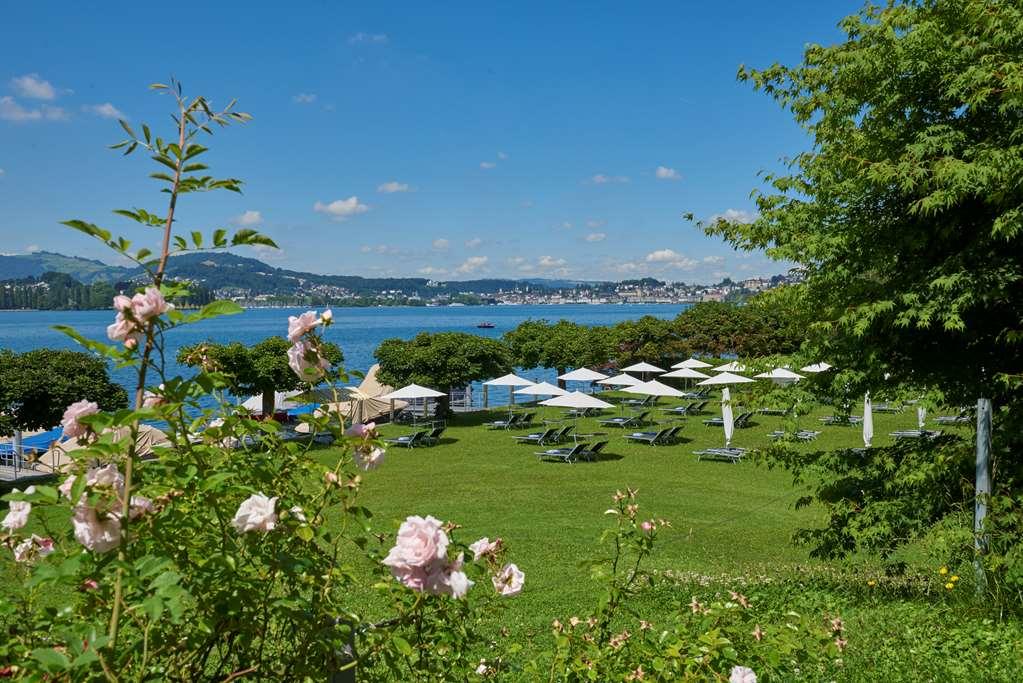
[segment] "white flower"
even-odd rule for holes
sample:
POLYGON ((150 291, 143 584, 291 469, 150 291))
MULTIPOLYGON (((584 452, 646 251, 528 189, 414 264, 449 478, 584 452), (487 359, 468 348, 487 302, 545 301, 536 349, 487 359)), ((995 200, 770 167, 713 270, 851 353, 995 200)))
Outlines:
POLYGON ((757 683, 757 678, 755 672, 750 668, 742 666, 734 666, 731 671, 729 679, 729 683, 757 683))
POLYGON ((74 508, 72 523, 76 540, 91 552, 103 553, 117 547, 120 543, 122 534, 120 517, 116 514, 107 514, 101 519, 95 508, 85 504, 84 500, 74 508))
POLYGON ((520 593, 524 584, 525 575, 514 563, 507 563, 498 574, 492 577, 492 582, 497 593, 502 596, 508 597, 516 595, 520 593))
POLYGON ((469 546, 469 550, 473 552, 473 557, 474 561, 478 561, 484 556, 495 553, 500 545, 500 539, 491 542, 488 537, 483 537, 469 546))
MULTIPOLYGON (((27 524, 28 519, 32 506, 31 502, 23 501, 11 501, 9 504, 9 512, 0 524, 10 532, 23 527, 27 524)), ((30 486, 23 492, 30 495, 35 492, 35 486, 30 486)), ((14 488, 12 493, 21 493, 18 489, 14 488)))
POLYGON ((269 498, 260 492, 251 496, 240 505, 232 521, 233 525, 239 533, 245 533, 251 531, 257 531, 268 532, 274 528, 277 520, 275 509, 277 497, 269 498))
POLYGON ((297 505, 292 507, 289 511, 295 518, 304 523, 308 521, 304 514, 304 512, 300 506, 297 505))

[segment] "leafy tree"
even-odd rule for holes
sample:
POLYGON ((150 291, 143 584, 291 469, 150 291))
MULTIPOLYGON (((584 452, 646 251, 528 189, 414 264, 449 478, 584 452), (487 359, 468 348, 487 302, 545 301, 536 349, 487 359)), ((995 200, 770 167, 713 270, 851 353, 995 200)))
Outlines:
MULTIPOLYGON (((230 379, 230 390, 237 395, 261 394, 262 398, 262 414, 267 417, 273 414, 275 392, 296 390, 305 385, 289 366, 287 353, 290 346, 289 342, 281 337, 273 336, 251 346, 236 342, 225 345, 207 342, 179 349, 178 362, 194 367, 212 367, 228 375, 230 379)), ((341 350, 336 344, 325 342, 321 348, 322 355, 336 367, 344 360, 341 350)))
POLYGON ((424 385, 445 393, 445 398, 439 399, 440 412, 445 415, 448 411, 448 395, 452 388, 463 387, 472 382, 506 374, 512 370, 512 358, 507 347, 500 341, 466 333, 454 332, 422 333, 409 341, 395 338, 383 341, 376 350, 375 354, 380 363, 379 379, 383 382, 397 387, 410 383, 424 385))
POLYGON ((609 328, 608 335, 611 348, 611 356, 615 358, 620 366, 626 366, 638 361, 644 361, 656 364, 663 363, 688 354, 688 348, 671 321, 647 315, 637 320, 623 321, 609 328))
MULTIPOLYGON (((544 320, 527 320, 514 329, 506 333, 503 338, 510 350, 514 361, 519 367, 528 368, 542 367, 555 369, 558 375, 564 374, 567 368, 602 364, 608 361, 609 352, 604 328, 594 328, 564 320, 551 324, 544 320)), ((563 381, 559 380, 559 385, 564 385, 563 381)))
MULTIPOLYGON (((841 22, 847 39, 831 47, 807 46, 802 65, 739 70, 739 78, 777 99, 812 136, 812 147, 796 156, 784 175, 767 175, 769 189, 756 195, 760 218, 747 225, 720 221, 703 227, 745 249, 766 249, 771 256, 796 262, 805 275, 801 297, 814 324, 809 352, 846 370, 841 380, 855 391, 909 386, 940 393, 950 405, 972 405, 978 396, 991 397, 999 411, 995 424, 995 485, 1014 511, 991 524, 1017 524, 992 537, 1009 549, 1019 541, 1021 460, 1018 456, 1023 426, 1020 386, 1023 372, 1023 148, 1018 144, 1023 134, 1023 8, 1017 3, 976 0, 948 0, 871 5, 841 22)), ((831 507, 831 524, 854 536, 834 545, 826 533, 818 550, 826 554, 851 551, 858 540, 895 545, 914 538, 954 507, 969 509, 973 489, 956 485, 962 461, 944 469, 944 479, 928 487, 927 496, 946 499, 902 505, 910 491, 883 483, 910 479, 921 459, 894 455, 883 461, 884 468, 866 471, 847 458, 824 464, 835 487, 842 485, 849 506, 831 507), (845 521, 875 514, 879 521, 862 530, 845 521), (883 519, 885 506, 912 520, 883 519)), ((970 444, 960 444, 958 459, 970 461, 970 444)))
POLYGON ((115 410, 127 406, 126 390, 109 379, 106 362, 93 355, 69 350, 38 349, 20 354, 7 350, 0 351, 0 435, 9 436, 17 430, 49 429, 60 423, 66 406, 84 399, 96 402, 102 410, 115 410))
POLYGON ((793 311, 787 310, 779 303, 768 302, 762 295, 751 299, 749 304, 741 306, 726 303, 712 302, 699 303, 679 315, 674 322, 674 330, 684 342, 685 353, 707 353, 717 356, 733 352, 743 358, 790 353, 798 349, 803 336, 802 331, 792 322, 797 318, 793 311))

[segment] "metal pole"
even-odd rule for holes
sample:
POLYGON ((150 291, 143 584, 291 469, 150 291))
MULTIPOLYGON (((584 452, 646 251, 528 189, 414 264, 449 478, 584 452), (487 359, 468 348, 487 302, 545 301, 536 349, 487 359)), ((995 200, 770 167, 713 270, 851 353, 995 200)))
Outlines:
POLYGON ((23 454, 22 431, 19 429, 14 432, 12 448, 13 450, 13 467, 16 476, 23 461, 23 454))
POLYGON ((987 510, 987 504, 991 491, 990 464, 992 407, 990 399, 980 398, 977 404, 977 430, 975 484, 975 517, 974 521, 975 543, 975 556, 974 565, 976 580, 976 592, 981 595, 986 587, 986 579, 981 556, 986 552, 988 545, 988 536, 984 532, 984 522, 987 510))

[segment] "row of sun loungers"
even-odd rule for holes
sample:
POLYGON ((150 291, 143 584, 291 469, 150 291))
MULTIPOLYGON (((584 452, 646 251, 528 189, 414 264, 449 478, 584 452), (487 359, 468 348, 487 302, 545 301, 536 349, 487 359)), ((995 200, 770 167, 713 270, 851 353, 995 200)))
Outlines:
MULTIPOLYGON (((802 441, 811 441, 821 434, 821 431, 807 430, 799 430, 791 435, 796 439, 802 441)), ((784 430, 776 430, 767 435, 772 439, 779 439, 787 435, 784 430)))
MULTIPOLYGON (((739 416, 734 419, 733 424, 734 428, 741 429, 746 428, 751 426, 751 420, 754 414, 751 410, 740 414, 739 416)), ((724 422, 723 417, 715 417, 703 421, 705 425, 714 426, 724 426, 724 422)))
POLYGON ((393 438, 384 439, 385 442, 396 446, 402 446, 410 449, 418 447, 431 446, 437 444, 446 428, 442 426, 427 430, 418 431, 414 433, 393 438))
POLYGON ((601 441, 591 445, 584 443, 575 444, 572 448, 554 448, 544 451, 535 453, 540 461, 557 461, 573 463, 577 460, 582 459, 591 461, 597 459, 599 455, 608 444, 608 441, 601 441))
POLYGON ((721 448, 711 448, 694 451, 694 454, 698 455, 698 460, 701 461, 705 459, 716 460, 720 460, 737 463, 749 452, 748 449, 736 447, 725 447, 721 448))
POLYGON ((647 423, 647 419, 649 415, 649 411, 643 411, 637 415, 631 416, 622 416, 599 420, 599 424, 603 426, 623 428, 641 426, 647 423))
POLYGON ((694 401, 684 406, 677 406, 672 408, 662 409, 663 412, 679 416, 684 416, 700 414, 708 404, 710 402, 705 400, 703 401, 694 401))
POLYGON ((656 431, 634 432, 625 436, 625 440, 636 442, 645 443, 649 445, 666 445, 679 442, 678 433, 682 430, 682 426, 676 426, 656 431))

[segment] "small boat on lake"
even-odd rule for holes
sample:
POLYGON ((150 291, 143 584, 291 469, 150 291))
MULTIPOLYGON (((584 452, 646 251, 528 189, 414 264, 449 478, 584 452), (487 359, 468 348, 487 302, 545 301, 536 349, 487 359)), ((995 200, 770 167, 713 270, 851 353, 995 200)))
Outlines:
POLYGON ((480 329, 491 329, 495 328, 495 324, 488 321, 477 323, 476 327, 480 329))

